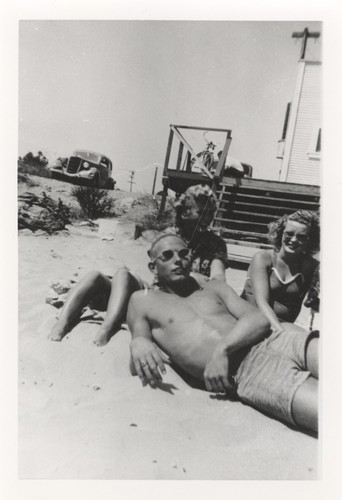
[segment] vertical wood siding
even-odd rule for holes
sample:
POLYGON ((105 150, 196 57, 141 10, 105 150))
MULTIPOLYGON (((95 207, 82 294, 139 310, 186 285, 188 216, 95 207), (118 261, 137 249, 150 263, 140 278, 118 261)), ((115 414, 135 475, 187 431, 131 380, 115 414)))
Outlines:
POLYGON ((320 185, 321 165, 321 158, 312 158, 308 155, 312 141, 315 128, 321 126, 321 64, 306 62, 304 71, 303 80, 296 121, 289 161, 289 165, 287 177, 287 182, 315 185, 320 185))

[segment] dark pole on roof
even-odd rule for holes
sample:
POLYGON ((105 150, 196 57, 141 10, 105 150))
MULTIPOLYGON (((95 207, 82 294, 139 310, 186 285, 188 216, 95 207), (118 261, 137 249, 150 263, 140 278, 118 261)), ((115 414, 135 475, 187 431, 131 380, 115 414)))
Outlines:
POLYGON ((303 32, 293 32, 292 34, 292 38, 303 38, 302 43, 300 58, 302 61, 305 57, 305 55, 307 43, 308 38, 316 38, 316 39, 320 37, 320 32, 310 32, 308 28, 304 28, 303 32))

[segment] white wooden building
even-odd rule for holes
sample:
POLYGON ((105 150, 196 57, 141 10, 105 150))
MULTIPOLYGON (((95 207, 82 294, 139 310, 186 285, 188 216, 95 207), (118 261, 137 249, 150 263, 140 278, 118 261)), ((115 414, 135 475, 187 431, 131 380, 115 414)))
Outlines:
POLYGON ((279 181, 311 185, 320 185, 321 167, 321 98, 322 86, 321 82, 322 72, 321 62, 308 60, 301 58, 298 64, 298 69, 295 84, 293 100, 289 103, 287 108, 282 138, 278 143, 278 149, 277 158, 282 159, 279 175, 279 181))

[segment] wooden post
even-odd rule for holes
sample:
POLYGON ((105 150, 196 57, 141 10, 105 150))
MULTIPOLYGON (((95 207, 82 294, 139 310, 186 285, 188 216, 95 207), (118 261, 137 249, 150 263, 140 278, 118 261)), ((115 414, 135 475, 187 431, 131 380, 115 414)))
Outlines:
POLYGON ((159 211, 157 218, 157 219, 161 219, 160 218, 165 208, 167 196, 168 194, 168 189, 167 184, 164 184, 163 192, 162 196, 161 203, 159 211))
POLYGON ((152 191, 152 195, 154 195, 156 182, 157 175, 158 169, 157 165, 155 168, 155 172, 153 184, 152 191))
POLYGON ((163 193, 161 203, 158 215, 159 219, 165 208, 167 195, 168 193, 168 184, 167 171, 169 163, 174 133, 172 129, 170 129, 168 144, 166 154, 164 165, 163 174, 163 178, 162 182, 164 186, 163 191, 163 193))
MULTIPOLYGON (((223 197, 225 193, 225 187, 223 184, 221 187, 221 191, 219 195, 218 200, 217 209, 214 215, 214 217, 211 223, 211 227, 215 227, 217 221, 216 220, 217 215, 222 203, 223 197)), ((217 197, 216 188, 214 191, 217 197)))
POLYGON ((183 136, 175 126, 171 125, 170 126, 171 128, 177 137, 184 145, 186 149, 190 154, 197 164, 201 169, 209 178, 209 179, 213 179, 213 175, 211 173, 204 164, 201 158, 198 157, 193 150, 189 144, 183 136))
POLYGON ((131 174, 128 182, 130 185, 130 192, 132 192, 132 186, 135 182, 132 180, 134 179, 135 171, 130 171, 130 175, 131 174))
POLYGON ((186 171, 187 173, 191 173, 191 156, 189 152, 187 152, 186 155, 186 161, 185 159, 186 165, 186 171))
POLYGON ((183 151, 184 146, 182 142, 180 142, 179 147, 177 162, 176 168, 178 172, 180 169, 181 163, 183 151))
POLYGON ((220 181, 223 175, 224 171, 225 163, 227 155, 232 139, 229 131, 227 134, 226 140, 221 156, 219 160, 214 174, 214 178, 217 184, 220 181))

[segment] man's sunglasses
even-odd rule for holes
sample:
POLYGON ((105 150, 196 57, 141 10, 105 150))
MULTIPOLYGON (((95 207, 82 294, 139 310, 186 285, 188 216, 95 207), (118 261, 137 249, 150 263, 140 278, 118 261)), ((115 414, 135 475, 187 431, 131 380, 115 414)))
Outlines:
POLYGON ((173 259, 176 253, 180 259, 190 259, 191 255, 191 250, 187 248, 182 249, 178 251, 170 250, 165 250, 158 256, 152 261, 153 263, 158 259, 162 261, 163 262, 167 262, 173 259))

